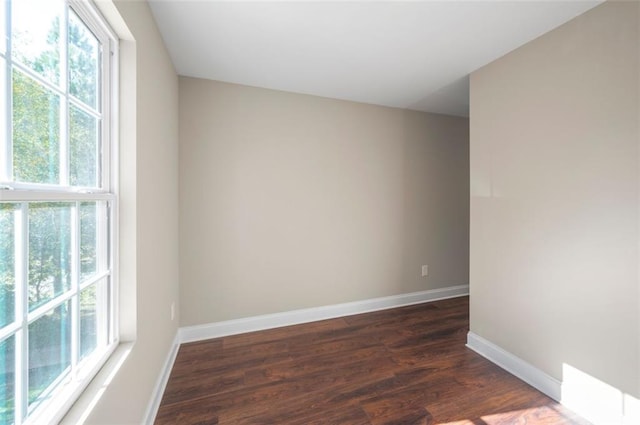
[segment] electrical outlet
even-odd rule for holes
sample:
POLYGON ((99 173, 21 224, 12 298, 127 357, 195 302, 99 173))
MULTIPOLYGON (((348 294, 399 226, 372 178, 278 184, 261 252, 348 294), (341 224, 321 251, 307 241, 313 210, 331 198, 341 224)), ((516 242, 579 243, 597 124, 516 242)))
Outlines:
POLYGON ((170 312, 171 310, 171 320, 172 322, 175 318, 175 302, 172 302, 170 312))
POLYGON ((428 265, 422 265, 422 275, 423 277, 428 275, 428 265))

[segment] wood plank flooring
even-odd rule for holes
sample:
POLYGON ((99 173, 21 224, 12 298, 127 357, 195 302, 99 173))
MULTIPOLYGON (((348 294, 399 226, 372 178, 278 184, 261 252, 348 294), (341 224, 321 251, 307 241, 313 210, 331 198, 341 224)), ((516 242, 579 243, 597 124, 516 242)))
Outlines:
POLYGON ((506 424, 588 424, 544 395, 465 347, 469 321, 467 296, 453 299, 198 342, 181 346, 156 418, 156 424, 204 425, 223 424, 321 424, 352 425, 413 424, 483 425, 506 424))

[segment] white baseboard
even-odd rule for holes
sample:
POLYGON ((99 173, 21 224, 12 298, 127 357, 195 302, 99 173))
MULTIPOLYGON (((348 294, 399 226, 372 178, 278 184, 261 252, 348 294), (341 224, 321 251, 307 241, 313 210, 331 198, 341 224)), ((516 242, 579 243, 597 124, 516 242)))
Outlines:
POLYGON ((468 347, 489 360, 527 383, 558 402, 561 401, 561 382, 521 359, 487 340, 469 331, 467 338, 467 347, 468 347))
POLYGON ((179 339, 180 343, 192 342, 231 335, 293 325, 375 311, 450 298, 469 295, 469 285, 459 285, 450 287, 366 300, 283 312, 193 326, 183 327, 179 330, 179 339))
POLYGON ((274 328, 351 315, 427 302, 468 295, 470 290, 468 285, 455 286, 393 296, 341 304, 311 308, 245 318, 195 326, 183 327, 178 329, 171 348, 157 381, 144 417, 143 423, 150 425, 154 423, 180 344, 230 335, 274 328))
POLYGON ((180 344, 179 335, 179 329, 175 336, 171 347, 155 386, 151 398, 144 416, 143 424, 150 425, 154 423, 165 389, 179 349, 180 344))
POLYGON ((530 364, 487 340, 469 331, 466 346, 565 406, 579 415, 596 425, 621 425, 640 424, 640 400, 613 387, 567 364, 563 364, 563 382, 559 381, 530 364))

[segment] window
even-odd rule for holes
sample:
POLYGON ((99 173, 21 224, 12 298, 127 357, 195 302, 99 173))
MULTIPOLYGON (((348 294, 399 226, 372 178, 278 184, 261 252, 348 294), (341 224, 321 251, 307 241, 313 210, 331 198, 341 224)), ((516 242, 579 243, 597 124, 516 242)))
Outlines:
POLYGON ((114 319, 116 206, 113 128, 113 99, 116 40, 92 5, 79 0, 0 0, 0 425, 50 422, 60 418, 111 353, 117 342, 114 319))

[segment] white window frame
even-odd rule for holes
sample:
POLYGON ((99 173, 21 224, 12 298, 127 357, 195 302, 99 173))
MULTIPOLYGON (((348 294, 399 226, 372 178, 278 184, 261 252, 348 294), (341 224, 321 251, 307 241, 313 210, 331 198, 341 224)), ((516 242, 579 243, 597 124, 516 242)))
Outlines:
MULTIPOLYGON (((28 313, 28 279, 24 279, 25 269, 18 272, 23 274, 22 286, 16 281, 16 299, 22 298, 22 304, 15 306, 17 316, 24 317, 0 329, 0 339, 14 335, 16 355, 15 408, 15 425, 28 425, 44 423, 55 423, 61 420, 92 379, 109 358, 119 343, 117 294, 118 290, 118 137, 118 38, 92 2, 85 0, 63 0, 94 34, 102 44, 101 71, 102 90, 100 94, 102 121, 100 128, 102 145, 100 166, 101 170, 101 189, 16 182, 11 181, 11 166, 12 156, 10 151, 12 108, 11 92, 12 88, 11 71, 13 67, 9 41, 5 53, 0 52, 0 57, 6 61, 0 73, 6 92, 5 99, 0 100, 0 128, 6 128, 6 134, 0 137, 0 202, 24 203, 15 216, 20 222, 27 219, 26 202, 74 202, 76 212, 81 202, 105 201, 107 205, 107 234, 101 236, 108 241, 106 249, 107 272, 97 275, 89 281, 72 283, 70 290, 28 313), (107 325, 106 346, 80 362, 77 358, 77 351, 72 349, 71 357, 72 369, 62 385, 56 382, 49 387, 53 389, 49 398, 39 403, 30 411, 26 397, 28 384, 28 352, 26 331, 29 323, 33 323, 37 318, 70 300, 75 299, 72 317, 72 347, 79 345, 78 319, 79 291, 101 279, 110 279, 106 296, 107 325)), ((23 221, 17 225, 22 234, 15 237, 16 250, 24 250, 29 237, 23 221)), ((0 19, 5 18, 4 26, 10 35, 11 29, 10 1, 0 0, 0 7, 6 7, 6 13, 0 13, 0 19)), ((68 105, 72 105, 68 85, 62 94, 68 105)), ((38 75, 23 67, 19 67, 36 80, 42 80, 38 75)), ((68 12, 65 12, 63 26, 69 21, 68 12)), ((80 219, 76 217, 72 221, 77 227, 80 219)), ((66 51, 61 58, 61 63, 67 58, 66 51)), ((51 87, 45 82, 44 87, 51 87)))

